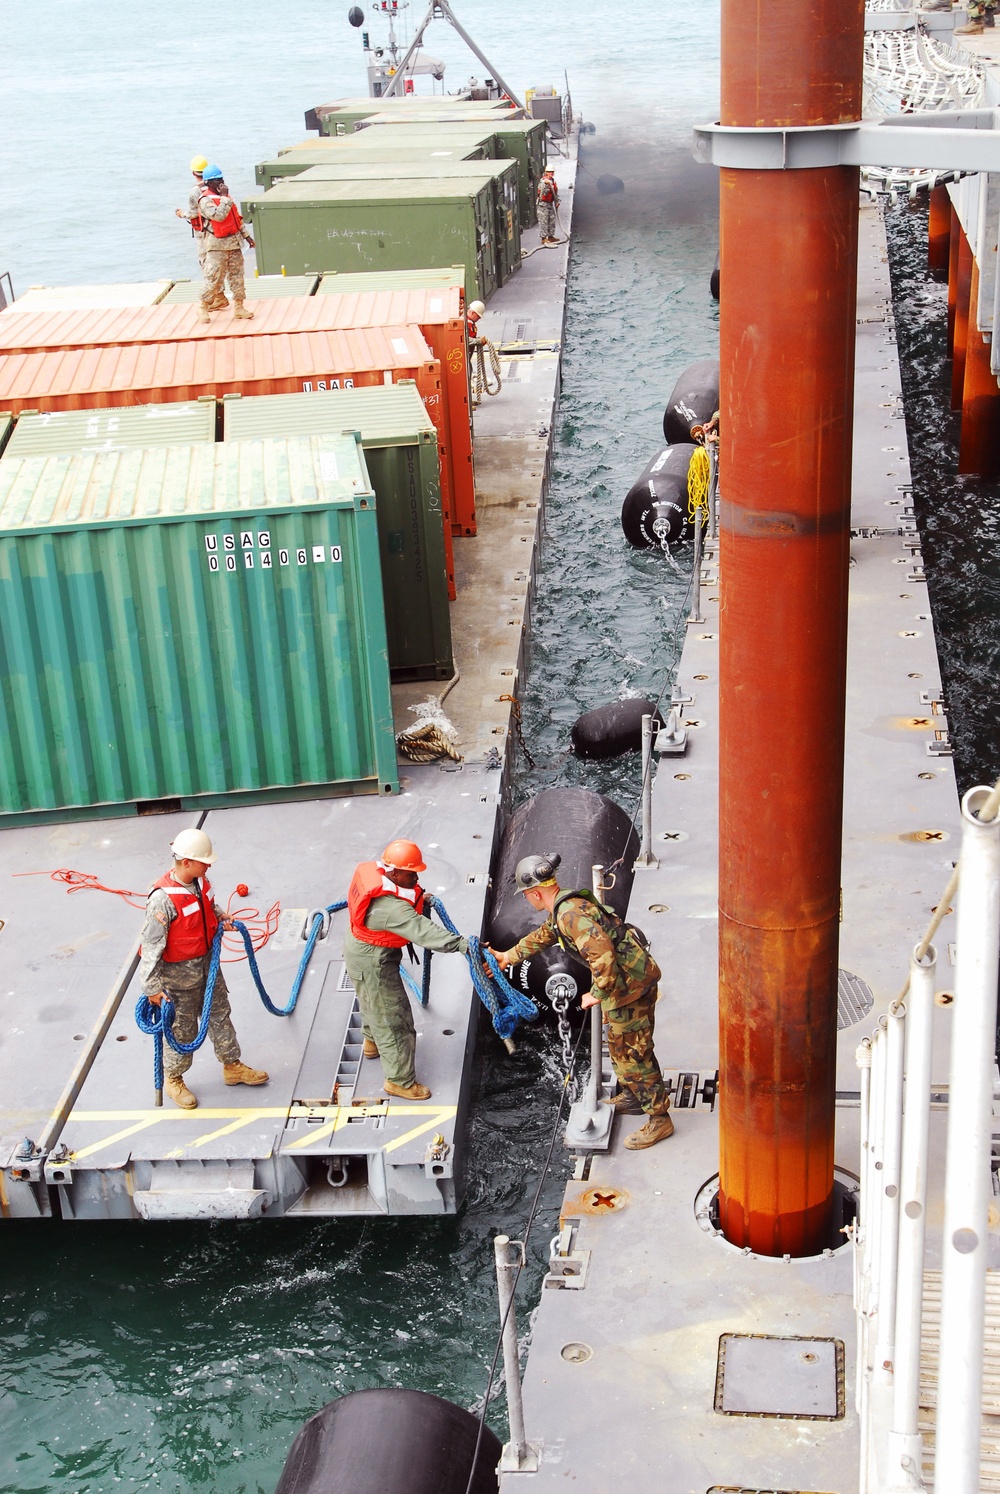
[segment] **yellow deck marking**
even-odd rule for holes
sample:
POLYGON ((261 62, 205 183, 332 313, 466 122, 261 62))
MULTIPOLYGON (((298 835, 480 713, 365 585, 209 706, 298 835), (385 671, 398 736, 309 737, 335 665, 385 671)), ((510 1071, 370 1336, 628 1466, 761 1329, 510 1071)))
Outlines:
POLYGON ((286 1151, 310 1145, 314 1142, 343 1128, 352 1114, 352 1107, 337 1107, 337 1115, 333 1121, 312 1130, 302 1137, 282 1149, 286 1151))
POLYGON ((75 1163, 86 1157, 115 1143, 150 1127, 158 1120, 164 1118, 165 1112, 156 1112, 154 1118, 141 1120, 88 1146, 75 1151, 70 1155, 70 1162, 75 1163))
POLYGON ((457 1107, 451 1106, 440 1109, 435 1117, 418 1126, 412 1130, 386 1144, 381 1150, 389 1152, 401 1146, 434 1127, 441 1121, 453 1118, 457 1112, 457 1107))
POLYGON ((202 1146, 218 1138, 234 1132, 255 1120, 266 1118, 266 1112, 254 1111, 239 1117, 222 1127, 205 1134, 187 1144, 187 1148, 202 1146))
POLYGON ((225 1107, 200 1107, 192 1111, 185 1111, 171 1105, 161 1108, 137 1109, 124 1109, 101 1111, 74 1110, 68 1120, 87 1122, 139 1119, 159 1120, 168 1117, 177 1120, 196 1121, 206 1119, 234 1118, 243 1115, 257 1115, 277 1118, 297 1113, 307 1113, 297 1107, 290 1109, 286 1106, 266 1108, 229 1106, 225 1107))

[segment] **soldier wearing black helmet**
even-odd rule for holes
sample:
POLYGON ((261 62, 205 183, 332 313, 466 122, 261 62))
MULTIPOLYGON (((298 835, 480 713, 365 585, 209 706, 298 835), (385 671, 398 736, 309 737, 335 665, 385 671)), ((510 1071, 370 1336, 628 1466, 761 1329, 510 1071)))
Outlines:
POLYGON ((608 1048, 621 1091, 611 1103, 623 1114, 646 1113, 646 1124, 624 1140, 628 1149, 643 1149, 673 1134, 668 1096, 654 1050, 653 1033, 660 969, 637 933, 586 890, 562 891, 555 875, 562 859, 556 854, 523 857, 515 869, 515 883, 531 907, 548 915, 545 922, 505 952, 493 951, 502 969, 556 943, 588 965, 592 979, 591 991, 580 1000, 584 1008, 600 1003, 608 1032, 608 1048))

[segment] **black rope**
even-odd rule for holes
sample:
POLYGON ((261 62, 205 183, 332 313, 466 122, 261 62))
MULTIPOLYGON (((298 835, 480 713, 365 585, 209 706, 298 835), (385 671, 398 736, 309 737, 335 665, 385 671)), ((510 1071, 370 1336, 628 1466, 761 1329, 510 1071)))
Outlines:
POLYGON ((589 1022, 583 1022, 574 1047, 569 1071, 565 1074, 550 1142, 529 1211, 522 1243, 522 1258, 517 1267, 508 1304, 502 1320, 492 1360, 478 1425, 477 1437, 465 1494, 471 1494, 491 1394, 502 1349, 504 1334, 509 1316, 513 1308, 517 1288, 527 1257, 527 1248, 537 1212, 543 1187, 550 1168, 566 1099, 577 1055, 584 1032, 589 1030, 589 1022))

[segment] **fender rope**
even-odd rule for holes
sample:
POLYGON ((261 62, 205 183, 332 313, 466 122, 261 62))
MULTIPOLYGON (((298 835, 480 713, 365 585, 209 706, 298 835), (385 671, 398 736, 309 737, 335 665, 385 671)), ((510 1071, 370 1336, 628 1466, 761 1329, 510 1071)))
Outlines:
MULTIPOLYGON (((136 1023, 140 1031, 154 1038, 154 1086, 157 1106, 162 1105, 162 1094, 164 1082, 163 1047, 164 1038, 175 1052, 182 1054, 194 1053, 202 1046, 208 1033, 215 987, 219 971, 224 930, 221 920, 215 932, 210 952, 210 961, 198 1030, 191 1042, 181 1042, 173 1034, 174 1004, 167 998, 157 1006, 144 994, 140 995, 135 1010, 136 1023)), ((234 928, 242 937, 254 982, 265 1008, 274 1016, 289 1016, 294 1012, 308 966, 324 921, 323 913, 316 911, 312 914, 312 925, 287 1003, 281 1008, 273 1002, 263 985, 255 955, 252 936, 244 923, 234 920, 234 928)), ((347 907, 346 899, 327 905, 326 913, 331 914, 347 907)))

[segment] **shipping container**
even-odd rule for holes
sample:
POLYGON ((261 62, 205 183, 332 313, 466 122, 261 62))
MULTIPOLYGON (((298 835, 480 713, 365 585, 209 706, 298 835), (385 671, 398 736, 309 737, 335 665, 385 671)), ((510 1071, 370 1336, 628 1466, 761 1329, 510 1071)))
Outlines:
POLYGON ((477 101, 454 98, 442 95, 405 95, 381 99, 368 97, 337 100, 329 104, 316 106, 305 113, 305 127, 327 136, 340 136, 353 133, 361 122, 377 114, 396 112, 407 114, 423 112, 430 108, 447 116, 457 113, 494 116, 523 112, 502 99, 477 101))
POLYGON ((328 272, 321 277, 316 292, 316 296, 382 290, 455 288, 459 291, 464 308, 464 265, 446 267, 379 272, 328 272))
POLYGON ((520 210, 517 165, 513 160, 496 161, 486 160, 477 163, 431 161, 416 163, 399 163, 388 166, 363 160, 339 161, 310 166, 295 179, 303 183, 351 181, 421 180, 439 182, 467 181, 475 191, 484 180, 492 183, 493 238, 496 243, 500 284, 506 283, 520 266, 521 256, 520 210))
MULTIPOLYGON (((258 300, 312 295, 315 291, 318 277, 314 275, 302 276, 291 276, 276 274, 266 276, 246 275, 245 284, 248 300, 258 300)), ((163 300, 163 304, 187 304, 199 301, 203 290, 203 281, 199 279, 176 282, 163 300)))
POLYGON ((0 824, 23 817, 101 816, 363 791, 388 792, 398 787, 374 498, 359 441, 343 435, 31 458, 0 463, 0 723, 0 824))
POLYGON ((382 149, 351 150, 346 142, 342 148, 334 140, 283 151, 276 158, 258 164, 255 169, 255 178, 258 186, 266 190, 285 177, 298 175, 311 166, 360 161, 370 166, 380 165, 384 176, 395 175, 388 166, 419 164, 437 161, 461 161, 486 159, 481 146, 476 144, 438 146, 434 144, 412 147, 387 146, 382 149))
POLYGON ((189 403, 173 403, 112 410, 73 410, 21 415, 0 460, 29 457, 176 445, 188 446, 216 441, 217 403, 211 396, 189 403))
POLYGON ((14 426, 13 418, 9 413, 5 412, 0 412, 0 454, 5 450, 14 426))
POLYGON ((306 394, 253 397, 230 396, 223 401, 224 439, 241 441, 352 431, 360 434, 376 502, 390 668, 393 679, 451 678, 453 666, 437 436, 414 383, 402 382, 388 387, 306 394))
MULTIPOLYGON (((405 147, 421 146, 444 149, 477 146, 481 149, 484 158, 497 159, 500 148, 492 121, 484 121, 482 126, 465 122, 437 123, 415 121, 405 130, 405 147)), ((341 141, 331 142, 333 148, 352 152, 368 150, 382 151, 393 146, 395 137, 404 135, 395 123, 386 123, 373 127, 368 127, 341 141)))
POLYGON ((284 265, 290 273, 337 270, 395 270, 462 261, 466 266, 466 296, 487 300, 500 283, 494 222, 492 182, 483 180, 477 190, 468 182, 389 181, 377 182, 302 182, 295 177, 244 203, 244 214, 252 218, 258 263, 267 273, 284 265))
POLYGON ((163 299, 174 283, 171 279, 150 282, 60 287, 32 287, 14 301, 10 311, 58 310, 62 309, 132 307, 155 305, 163 299))

